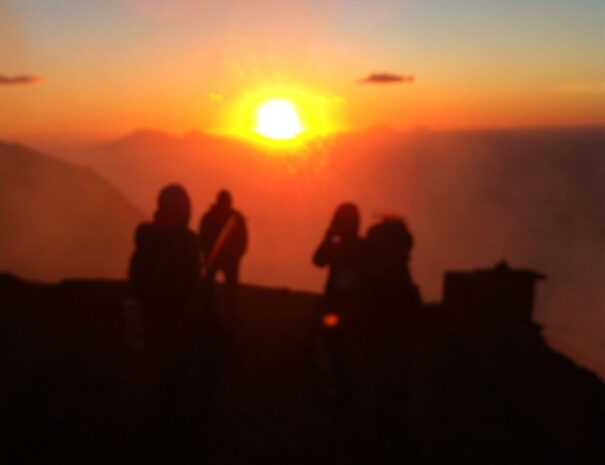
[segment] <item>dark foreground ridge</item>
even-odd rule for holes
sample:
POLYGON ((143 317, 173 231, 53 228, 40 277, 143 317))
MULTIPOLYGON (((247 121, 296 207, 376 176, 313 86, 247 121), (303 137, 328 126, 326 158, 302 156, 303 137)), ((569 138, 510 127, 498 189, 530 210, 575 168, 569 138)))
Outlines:
POLYGON ((530 322, 523 308, 508 322, 482 306, 499 304, 482 298, 466 299, 475 281, 466 274, 448 274, 445 303, 426 307, 420 314, 406 316, 405 381, 379 396, 372 427, 367 416, 350 411, 336 413, 329 397, 320 395, 312 374, 312 335, 317 295, 248 286, 242 287, 237 312, 219 307, 218 320, 200 313, 183 331, 184 353, 167 386, 151 387, 125 334, 123 302, 127 292, 125 283, 110 281, 66 281, 54 286, 28 283, 8 275, 0 276, 0 327, 2 379, 0 397, 1 450, 8 463, 23 463, 42 458, 48 463, 184 463, 235 464, 462 463, 558 464, 605 463, 605 388, 598 378, 547 347, 536 324, 530 322))

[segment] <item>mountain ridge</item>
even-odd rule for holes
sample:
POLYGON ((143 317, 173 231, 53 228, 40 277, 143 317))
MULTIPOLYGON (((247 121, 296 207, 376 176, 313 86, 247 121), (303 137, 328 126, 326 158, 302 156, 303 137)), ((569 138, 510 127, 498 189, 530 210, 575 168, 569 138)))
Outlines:
POLYGON ((3 224, 0 230, 0 268, 22 274, 31 278, 53 280, 69 276, 111 276, 115 277, 124 276, 132 243, 132 235, 136 224, 143 219, 144 215, 107 181, 91 169, 77 166, 18 144, 1 141, 0 146, 0 213, 3 218, 3 224))

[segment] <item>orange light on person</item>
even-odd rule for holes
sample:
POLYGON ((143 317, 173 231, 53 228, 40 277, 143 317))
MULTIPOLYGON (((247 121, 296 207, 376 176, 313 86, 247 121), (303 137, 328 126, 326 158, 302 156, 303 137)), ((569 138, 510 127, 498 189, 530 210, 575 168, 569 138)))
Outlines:
POLYGON ((338 314, 333 313, 329 313, 323 316, 323 323, 325 327, 330 328, 334 328, 338 326, 340 322, 340 318, 338 314))

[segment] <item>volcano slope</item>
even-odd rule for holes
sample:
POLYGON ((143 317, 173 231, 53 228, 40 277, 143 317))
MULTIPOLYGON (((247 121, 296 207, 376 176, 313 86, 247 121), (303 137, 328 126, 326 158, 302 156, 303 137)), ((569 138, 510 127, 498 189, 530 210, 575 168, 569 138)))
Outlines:
POLYGON ((90 169, 78 167, 22 145, 0 141, 0 271, 15 273, 33 280, 56 281, 64 277, 85 278, 120 278, 125 276, 133 242, 133 231, 144 218, 143 214, 103 178, 90 169))
POLYGON ((348 395, 331 393, 319 375, 322 359, 315 348, 322 337, 316 329, 318 295, 243 285, 235 309, 221 292, 214 312, 200 304, 180 331, 182 344, 170 375, 160 384, 146 370, 145 354, 132 350, 122 303, 128 294, 124 281, 65 281, 57 285, 36 284, 8 275, 0 276, 0 337, 2 341, 0 413, 3 455, 23 461, 42 458, 60 463, 334 463, 509 463, 603 463, 605 388, 598 378, 547 347, 536 324, 507 328, 491 325, 460 324, 443 305, 427 306, 420 314, 402 316, 386 358, 392 360, 390 375, 364 383, 348 379, 348 395))

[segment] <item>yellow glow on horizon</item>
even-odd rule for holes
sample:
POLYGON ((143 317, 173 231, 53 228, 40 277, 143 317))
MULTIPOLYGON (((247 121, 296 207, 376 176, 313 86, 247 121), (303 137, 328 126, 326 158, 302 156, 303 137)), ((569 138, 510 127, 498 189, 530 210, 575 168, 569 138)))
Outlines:
POLYGON ((267 148, 294 148, 300 146, 313 139, 334 133, 337 129, 336 121, 332 111, 332 106, 337 103, 335 99, 294 86, 282 85, 266 87, 244 94, 228 114, 227 131, 234 136, 246 139, 267 148))
POLYGON ((287 140, 292 139, 299 135, 303 131, 296 108, 292 103, 286 100, 274 99, 263 103, 258 107, 256 132, 261 135, 276 140, 287 140))

